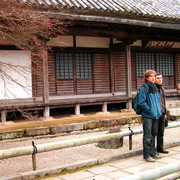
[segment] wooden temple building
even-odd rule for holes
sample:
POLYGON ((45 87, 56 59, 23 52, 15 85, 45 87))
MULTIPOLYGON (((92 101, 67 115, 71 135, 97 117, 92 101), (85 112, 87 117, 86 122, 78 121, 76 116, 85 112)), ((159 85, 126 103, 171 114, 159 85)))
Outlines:
POLYGON ((108 104, 117 103, 126 103, 126 108, 131 110, 133 97, 143 82, 143 74, 148 69, 153 69, 162 74, 164 78, 163 84, 166 90, 167 98, 171 98, 178 99, 180 95, 177 92, 176 86, 180 80, 180 5, 179 0, 94 0, 24 0, 24 3, 39 7, 42 12, 51 13, 55 17, 59 16, 71 21, 65 34, 54 37, 47 41, 46 46, 51 47, 51 51, 47 50, 47 55, 43 57, 43 61, 39 61, 31 56, 30 61, 22 51, 14 48, 0 39, 0 58, 8 59, 9 62, 14 61, 22 64, 24 60, 30 64, 30 69, 36 68, 37 72, 30 71, 28 75, 29 77, 29 87, 30 93, 24 96, 23 89, 19 89, 15 85, 13 92, 17 88, 18 96, 9 99, 8 104, 6 98, 0 96, 1 102, 0 108, 1 114, 1 122, 6 122, 6 113, 10 111, 14 108, 14 104, 20 108, 42 109, 44 117, 49 118, 51 108, 64 107, 74 107, 74 111, 77 116, 81 113, 80 108, 87 105, 102 105, 102 111, 106 112, 108 109, 108 104), (38 63, 31 63, 32 60, 38 63), (7 52, 7 56, 2 55, 7 52))

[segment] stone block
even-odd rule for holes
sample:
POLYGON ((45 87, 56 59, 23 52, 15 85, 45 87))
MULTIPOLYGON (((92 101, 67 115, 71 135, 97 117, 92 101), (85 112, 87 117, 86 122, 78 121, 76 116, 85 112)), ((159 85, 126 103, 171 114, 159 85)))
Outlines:
POLYGON ((89 122, 84 122, 83 124, 83 128, 84 130, 91 129, 95 129, 99 127, 99 121, 87 121, 89 122))
POLYGON ((168 114, 171 116, 180 116, 180 108, 176 108, 172 109, 168 109, 168 114))
POLYGON ((50 128, 51 130, 51 134, 61 133, 65 133, 75 131, 83 130, 83 123, 72 123, 74 124, 70 124, 59 126, 51 126, 50 128))
POLYGON ((24 130, 15 130, 17 131, 12 131, 6 132, 8 131, 4 132, 0 132, 0 140, 13 139, 17 138, 21 138, 24 137, 24 130))
POLYGON ((138 123, 142 123, 142 116, 139 116, 137 117, 138 123))
POLYGON ((63 125, 59 126, 50 126, 50 130, 51 134, 64 133, 66 132, 67 126, 68 125, 63 125))
POLYGON ((180 118, 180 108, 168 108, 167 112, 168 120, 176 120, 180 118))
POLYGON ((132 118, 131 123, 135 124, 136 123, 141 123, 142 121, 142 117, 140 116, 133 116, 135 117, 130 117, 132 118))
POLYGON ((93 165, 97 164, 97 159, 93 159, 93 158, 91 159, 78 161, 68 165, 69 166, 62 166, 64 165, 58 166, 56 166, 52 168, 51 166, 51 168, 47 168, 38 170, 25 172, 20 173, 20 176, 21 174, 23 180, 38 179, 45 177, 49 175, 53 175, 63 172, 61 171, 72 170, 79 168, 93 165))
POLYGON ((25 136, 29 136, 27 137, 32 136, 46 135, 50 134, 50 128, 48 127, 39 127, 35 128, 31 128, 25 129, 25 136))
POLYGON ((180 100, 170 100, 165 102, 167 103, 166 104, 167 108, 176 107, 180 107, 180 100))
POLYGON ((50 175, 54 175, 60 173, 62 171, 62 167, 54 167, 52 168, 48 168, 32 171, 24 172, 20 173, 23 178, 21 179, 26 180, 30 180, 31 178, 31 180, 35 179, 39 179, 46 176, 50 175))
POLYGON ((99 128, 104 127, 113 127, 117 125, 117 123, 115 119, 106 119, 104 120, 100 120, 99 123, 99 128))
MULTIPOLYGON (((116 149, 120 147, 123 147, 123 137, 121 138, 114 139, 103 141, 98 143, 97 146, 98 147, 106 149, 116 149)), ((120 132, 120 128, 118 127, 114 128, 109 129, 108 133, 107 131, 107 134, 111 133, 115 133, 120 132)))
POLYGON ((117 121, 119 125, 123 125, 130 124, 132 121, 131 117, 126 117, 122 118, 119 118, 115 120, 117 121))
POLYGON ((83 123, 72 123, 74 124, 69 124, 67 127, 67 132, 78 131, 79 130, 83 130, 83 123))
POLYGON ((67 165, 69 166, 64 167, 65 170, 73 170, 79 168, 86 167, 87 166, 91 166, 97 164, 98 161, 96 160, 98 159, 92 158, 91 159, 83 160, 78 161, 73 163, 74 164, 67 165))

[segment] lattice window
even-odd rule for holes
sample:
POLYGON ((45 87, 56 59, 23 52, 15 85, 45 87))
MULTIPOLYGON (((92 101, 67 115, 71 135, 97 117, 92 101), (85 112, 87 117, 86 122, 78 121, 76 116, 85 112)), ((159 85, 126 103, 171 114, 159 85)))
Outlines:
POLYGON ((152 53, 136 53, 136 66, 137 76, 143 76, 145 71, 149 69, 155 69, 154 58, 154 54, 152 53))
POLYGON ((149 69, 151 69, 155 70, 159 73, 160 73, 164 76, 174 76, 174 57, 172 53, 140 53, 136 53, 136 66, 137 76, 143 76, 145 71, 149 69), (156 67, 155 65, 156 63, 156 67))
POLYGON ((56 53, 55 59, 56 61, 56 71, 57 79, 73 79, 73 62, 72 53, 56 53))
POLYGON ((83 79, 92 78, 92 65, 91 54, 78 53, 77 55, 76 53, 76 71, 77 79, 83 79))
MULTIPOLYGON (((71 53, 56 53, 55 57, 56 65, 56 73, 57 79, 73 79, 74 75, 73 66, 73 54, 71 53)), ((75 64, 77 79, 83 79, 92 78, 92 63, 91 54, 89 53, 78 53, 76 54, 75 55, 75 64)))
POLYGON ((173 76, 174 74, 174 61, 173 54, 169 53, 157 53, 157 72, 161 73, 164 76, 173 76))

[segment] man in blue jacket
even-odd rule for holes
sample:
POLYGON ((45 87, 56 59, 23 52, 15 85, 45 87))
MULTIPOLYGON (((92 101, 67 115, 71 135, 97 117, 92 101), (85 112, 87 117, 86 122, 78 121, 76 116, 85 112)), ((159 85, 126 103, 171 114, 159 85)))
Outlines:
POLYGON ((147 70, 144 74, 144 78, 143 80, 148 87, 148 94, 145 86, 142 86, 139 91, 139 95, 138 104, 142 109, 143 129, 143 155, 144 159, 148 162, 155 162, 155 159, 158 159, 162 157, 158 155, 155 150, 155 137, 157 134, 157 129, 158 119, 159 119, 161 115, 161 111, 159 98, 159 94, 157 90, 157 88, 154 83, 155 83, 156 72, 153 70, 147 70))

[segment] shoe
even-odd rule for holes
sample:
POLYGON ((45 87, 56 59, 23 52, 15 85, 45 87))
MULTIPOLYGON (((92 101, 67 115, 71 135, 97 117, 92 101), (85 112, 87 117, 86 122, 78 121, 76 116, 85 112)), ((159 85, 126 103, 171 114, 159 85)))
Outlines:
POLYGON ((151 158, 155 159, 161 159, 162 157, 158 154, 157 154, 151 158))
POLYGON ((154 161, 156 160, 151 157, 147 158, 146 157, 145 161, 150 162, 156 162, 154 161))
POLYGON ((165 153, 166 154, 170 152, 166 150, 159 150, 161 151, 156 151, 160 153, 165 153))

